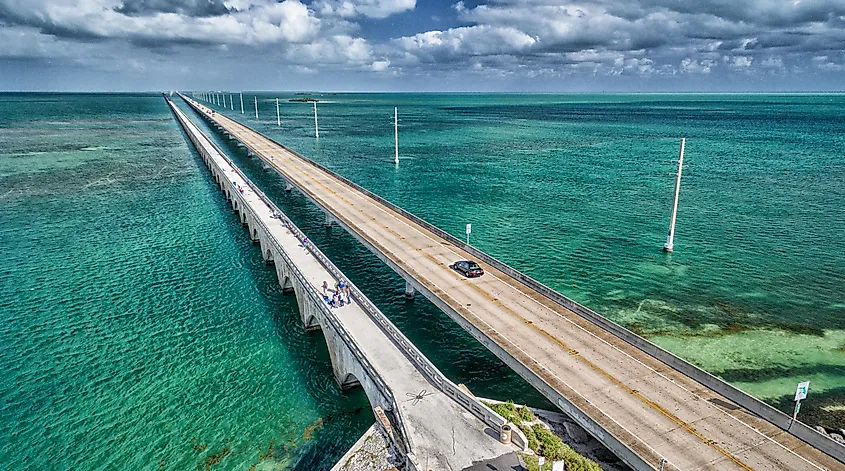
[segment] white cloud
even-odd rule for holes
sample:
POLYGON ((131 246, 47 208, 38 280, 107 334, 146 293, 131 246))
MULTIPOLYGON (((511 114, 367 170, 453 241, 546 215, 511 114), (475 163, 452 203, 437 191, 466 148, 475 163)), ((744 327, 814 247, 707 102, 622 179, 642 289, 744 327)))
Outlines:
POLYGON ((402 49, 409 52, 418 52, 439 55, 483 55, 507 53, 511 53, 528 48, 537 42, 534 38, 514 28, 502 28, 485 25, 455 28, 444 31, 431 31, 408 37, 400 38, 394 42, 402 49))
POLYGON ((253 1, 235 0, 226 4, 236 10, 227 15, 197 17, 176 13, 156 13, 139 16, 131 16, 117 11, 124 4, 119 0, 71 0, 60 3, 44 0, 0 0, 0 6, 15 13, 19 21, 38 27, 55 34, 81 37, 114 38, 153 42, 195 42, 229 44, 264 44, 282 41, 301 42, 314 38, 320 32, 320 20, 303 4, 296 0, 286 0, 280 3, 268 0, 253 1))
POLYGON ((390 64, 390 60, 378 60, 380 61, 376 61, 372 62, 371 66, 371 70, 378 72, 381 72, 387 70, 390 64))
POLYGON ((680 68, 681 72, 693 74, 710 74, 716 61, 710 60, 703 60, 699 61, 691 58, 684 58, 680 64, 680 68))
POLYGON ((372 63, 372 48, 366 39, 344 35, 337 35, 305 44, 291 45, 285 56, 294 63, 307 65, 311 66, 315 64, 332 65, 343 65, 360 66, 372 63))
POLYGON ((814 56, 812 59, 813 64, 819 69, 825 71, 845 71, 845 64, 836 62, 832 60, 828 55, 820 55, 818 56, 814 56))
POLYGON ((330 16, 334 15, 346 18, 352 18, 362 16, 381 19, 397 13, 413 10, 416 5, 416 0, 321 0, 314 4, 316 9, 321 15, 330 16))
POLYGON ((743 70, 751 67, 753 63, 753 58, 748 56, 732 56, 734 57, 725 56, 724 61, 730 65, 733 69, 739 69, 743 70))

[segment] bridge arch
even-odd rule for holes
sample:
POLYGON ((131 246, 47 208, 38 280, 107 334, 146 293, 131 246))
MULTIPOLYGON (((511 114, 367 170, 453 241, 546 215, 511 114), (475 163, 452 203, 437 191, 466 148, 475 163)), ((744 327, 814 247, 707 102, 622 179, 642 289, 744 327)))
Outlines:
POLYGON ((324 325, 321 330, 325 339, 331 362, 334 376, 337 383, 342 390, 347 390, 358 387, 363 389, 372 407, 380 407, 386 411, 392 410, 391 404, 387 399, 342 338, 339 333, 335 331, 333 327, 324 325))

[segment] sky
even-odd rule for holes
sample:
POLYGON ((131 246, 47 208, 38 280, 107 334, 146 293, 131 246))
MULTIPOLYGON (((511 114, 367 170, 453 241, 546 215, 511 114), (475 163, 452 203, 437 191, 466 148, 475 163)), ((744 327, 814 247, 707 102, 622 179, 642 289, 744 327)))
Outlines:
POLYGON ((845 91, 845 0, 584 0, 570 3, 547 0, 283 0, 0 0, 0 90, 112 91, 203 90, 577 92, 845 91))

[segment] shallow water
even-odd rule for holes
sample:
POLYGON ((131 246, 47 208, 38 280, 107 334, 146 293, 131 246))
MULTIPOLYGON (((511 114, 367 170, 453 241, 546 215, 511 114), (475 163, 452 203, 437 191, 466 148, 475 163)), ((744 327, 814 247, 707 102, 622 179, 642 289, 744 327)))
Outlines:
MULTIPOLYGON (((473 223, 472 244, 762 398, 775 402, 792 392, 799 379, 813 381, 808 406, 843 404, 845 384, 845 247, 843 95, 514 95, 340 94, 322 96, 319 143, 314 140, 311 105, 281 101, 282 126, 276 127, 274 96, 260 95, 260 121, 236 111, 234 116, 461 238, 466 223, 473 223), (673 161, 681 135, 688 137, 675 254, 662 254, 673 182, 673 161), (400 113, 400 166, 393 167, 393 105, 400 113)), ((25 95, 0 95, 0 240, 6 256, 0 275, 0 381, 0 468, 105 469, 248 469, 326 469, 373 421, 365 395, 337 391, 321 334, 303 334, 292 296, 282 296, 271 268, 266 267, 158 95, 25 95)), ((404 301, 401 280, 340 229, 324 230, 320 213, 298 193, 285 194, 278 178, 215 133, 233 157, 446 374, 482 395, 544 405, 543 399, 425 299, 404 301)))

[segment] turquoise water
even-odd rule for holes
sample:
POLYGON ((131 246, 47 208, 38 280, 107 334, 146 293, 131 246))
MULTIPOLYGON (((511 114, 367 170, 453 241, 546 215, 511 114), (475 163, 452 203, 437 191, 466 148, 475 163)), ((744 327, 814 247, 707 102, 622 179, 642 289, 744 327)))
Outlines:
MULTIPOLYGON (((837 407, 845 403, 845 178, 845 95, 645 95, 319 94, 320 140, 314 140, 312 105, 288 101, 302 96, 258 94, 261 120, 255 120, 251 93, 245 94, 246 115, 230 111, 237 118, 462 238, 466 222, 473 224, 472 243, 547 284, 764 399, 789 409, 782 399, 793 394, 797 382, 811 379, 814 402, 804 404, 806 418, 823 415, 845 425, 845 415, 837 407), (680 136, 688 139, 674 254, 663 254, 680 136), (400 108, 400 166, 393 167, 393 106, 400 108), (281 97, 281 127, 276 124, 275 96, 281 97)), ((448 346, 436 343, 427 353, 435 357, 448 346)), ((409 335, 422 327, 409 320, 409 335)))
POLYGON ((281 294, 275 279, 207 176, 207 170, 191 151, 160 96, 5 95, 0 98, 0 192, 3 211, 0 241, 5 256, 0 273, 0 460, 0 469, 86 470, 91 469, 249 469, 322 469, 343 453, 373 421, 364 393, 341 394, 335 387, 327 352, 320 335, 305 335, 297 321, 295 299, 281 294))
MULTIPOLYGON (((840 95, 323 95, 319 106, 321 139, 314 141, 312 106, 282 100, 282 127, 276 127, 274 95, 260 94, 260 121, 236 111, 234 116, 460 237, 471 222, 473 244, 774 404, 792 393, 798 380, 812 379, 813 390, 801 413, 818 420, 840 420, 845 399, 845 241, 844 97, 840 95), (688 138, 675 254, 662 254, 673 182, 673 161, 681 135, 688 138), (400 166, 393 167, 392 106, 400 112, 400 166)), ((0 241, 5 257, 0 274, 0 439, 0 469, 295 469, 327 469, 373 421, 364 393, 337 391, 321 333, 302 333, 293 297, 281 295, 275 278, 194 155, 160 95, 96 95, 0 94, 0 241)), ((276 176, 214 133, 233 157, 446 374, 482 395, 544 405, 543 399, 426 300, 404 301, 402 281, 340 229, 324 230, 320 213, 295 192, 288 196, 276 176)), ((249 114, 253 94, 244 96, 249 114)))

